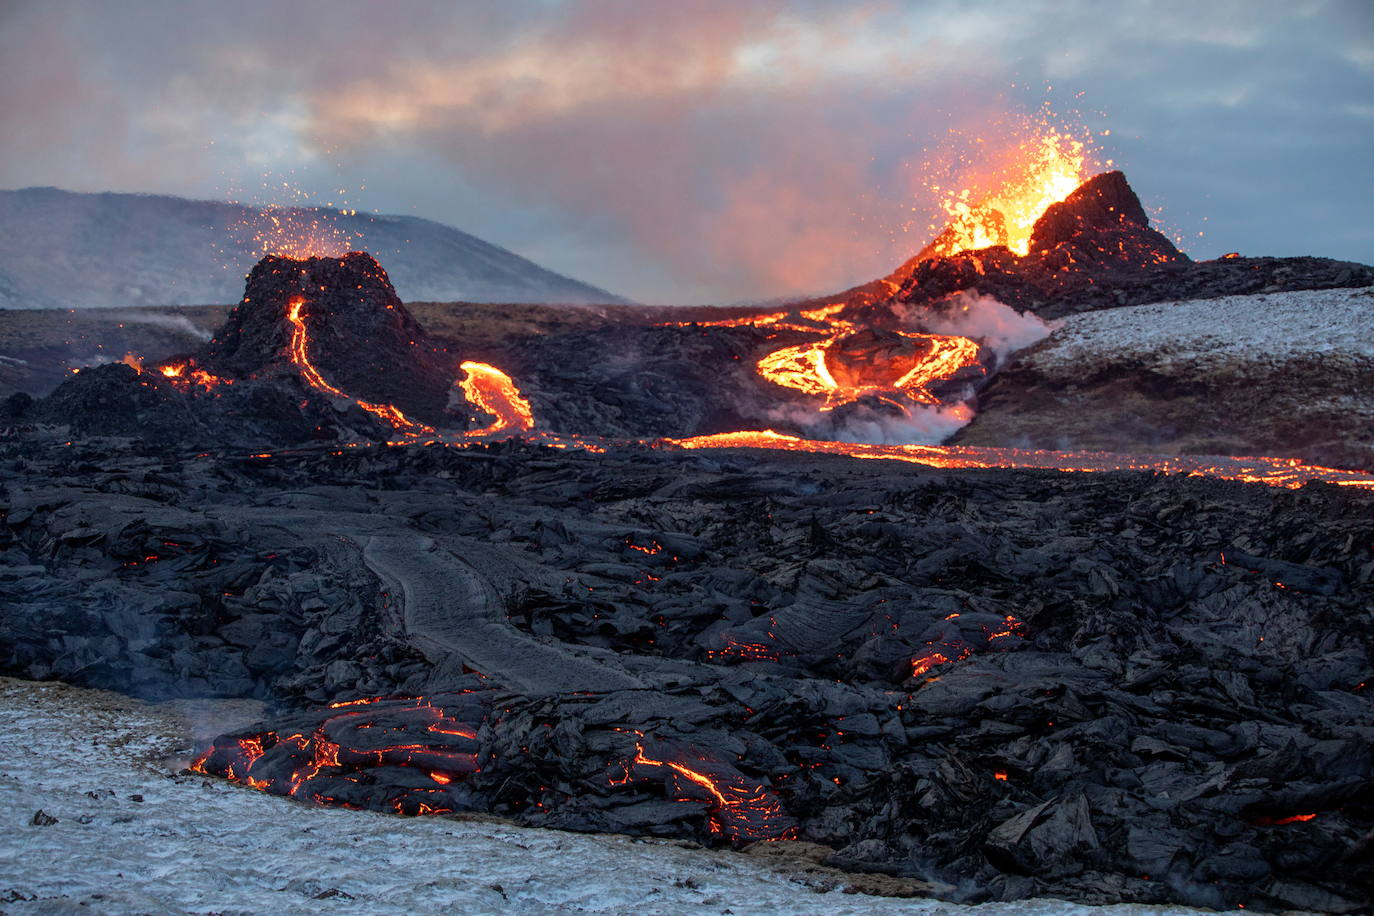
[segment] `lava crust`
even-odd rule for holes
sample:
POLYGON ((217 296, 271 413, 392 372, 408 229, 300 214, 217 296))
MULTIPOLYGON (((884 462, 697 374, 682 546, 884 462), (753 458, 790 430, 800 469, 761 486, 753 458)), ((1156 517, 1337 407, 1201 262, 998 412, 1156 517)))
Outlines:
POLYGON ((1368 682, 1374 671, 1374 495, 1320 483, 1298 490, 1135 473, 1089 475, 1036 471, 948 471, 822 455, 612 449, 597 455, 511 443, 474 448, 318 449, 266 458, 180 458, 120 443, 38 444, 0 448, 6 484, 0 641, 4 671, 150 695, 258 695, 279 711, 259 729, 220 738, 197 767, 275 793, 331 804, 413 813, 480 809, 531 824, 732 841, 798 838, 831 846, 835 865, 919 877, 936 893, 980 900, 1037 896, 1355 911, 1371 890, 1368 832, 1374 828, 1368 682))

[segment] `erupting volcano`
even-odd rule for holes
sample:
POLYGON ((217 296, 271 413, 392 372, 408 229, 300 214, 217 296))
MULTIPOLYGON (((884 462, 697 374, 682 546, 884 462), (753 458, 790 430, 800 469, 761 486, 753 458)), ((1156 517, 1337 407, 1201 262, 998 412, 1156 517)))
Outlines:
POLYGON ((426 329, 371 255, 263 257, 214 338, 189 354, 80 369, 44 401, 7 401, 6 416, 27 451, 2 450, 12 494, 0 547, 32 559, 33 573, 0 581, 26 611, 0 615, 5 670, 150 694, 253 696, 273 701, 272 720, 214 739, 191 771, 318 804, 422 816, 481 810, 535 825, 745 843, 801 840, 831 846, 830 865, 910 877, 924 893, 998 900, 1037 895, 1352 911, 1370 882, 1369 683, 1374 674, 1371 467, 1326 467, 1288 451, 1218 455, 948 444, 1016 374, 1017 360, 1071 315, 1150 302, 1374 283, 1374 269, 1304 258, 1192 261, 1155 229, 1120 171, 1087 178, 1084 150, 1058 134, 1024 150, 1022 168, 984 193, 942 193, 949 227, 891 275, 839 294, 771 310, 566 313, 533 330, 469 320, 426 329), (97 602, 79 590, 102 575, 112 584, 97 602))

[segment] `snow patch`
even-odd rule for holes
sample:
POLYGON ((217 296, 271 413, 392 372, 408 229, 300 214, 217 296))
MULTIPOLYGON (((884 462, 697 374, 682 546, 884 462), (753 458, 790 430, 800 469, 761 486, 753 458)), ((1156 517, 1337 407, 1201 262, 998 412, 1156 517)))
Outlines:
POLYGON ((1281 292, 1150 304, 1083 313, 1067 318, 1048 343, 1032 356, 1037 367, 1046 373, 1080 364, 1086 359, 1127 358, 1143 359, 1165 367, 1175 364, 1215 365, 1237 361, 1278 363, 1307 358, 1351 357, 1374 360, 1374 288, 1281 292))

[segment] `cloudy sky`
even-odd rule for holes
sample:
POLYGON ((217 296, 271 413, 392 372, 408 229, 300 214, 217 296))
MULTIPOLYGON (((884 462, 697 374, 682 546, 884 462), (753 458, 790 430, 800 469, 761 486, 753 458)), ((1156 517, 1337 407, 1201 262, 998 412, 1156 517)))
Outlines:
POLYGON ((0 186, 163 192, 201 198, 285 202, 302 193, 319 202, 437 219, 612 291, 650 302, 728 302, 838 289, 885 273, 928 240, 935 202, 926 184, 958 172, 957 155, 1007 144, 1047 102, 1058 119, 1095 138, 1099 162, 1113 161, 1190 254, 1314 254, 1374 262, 1374 4, 1366 0, 1118 2, 814 2, 778 0, 500 0, 471 2, 217 0, 213 2, 0 0, 0 186))

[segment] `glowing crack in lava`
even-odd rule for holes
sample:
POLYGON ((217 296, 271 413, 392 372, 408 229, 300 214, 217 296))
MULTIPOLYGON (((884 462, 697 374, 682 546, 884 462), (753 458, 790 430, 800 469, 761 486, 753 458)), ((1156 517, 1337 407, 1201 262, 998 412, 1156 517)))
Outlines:
POLYGON ((864 459, 888 459, 947 469, 1043 469, 1078 472, 1149 471, 1259 483, 1296 489, 1313 480, 1374 490, 1374 473, 1305 465, 1299 459, 1267 457, 1198 456, 1142 456, 1090 451, 1060 451, 958 446, 876 445, 809 440, 766 429, 661 440, 669 445, 689 449, 758 448, 776 450, 844 455, 864 459))
POLYGON ((467 436, 488 436, 506 432, 524 432, 532 430, 535 422, 532 409, 511 378, 499 369, 485 363, 466 361, 459 367, 467 374, 459 383, 468 401, 479 410, 493 416, 493 422, 484 428, 467 432, 467 436))
MULTIPOLYGON (((939 666, 966 659, 978 651, 990 648, 1000 648, 1005 644, 1026 636, 1026 625, 1013 615, 1007 615, 994 627, 981 624, 981 642, 972 642, 961 633, 952 633, 942 638, 928 641, 926 650, 912 659, 910 674, 912 678, 920 678, 939 666)), ((956 613, 945 618, 946 622, 959 618, 960 614, 956 613)))
POLYGON ((254 736, 221 736, 192 763, 191 771, 216 776, 271 794, 286 795, 330 806, 362 808, 349 794, 369 782, 368 769, 384 767, 408 767, 417 774, 388 801, 398 813, 413 815, 446 813, 466 804, 461 779, 479 772, 477 736, 480 714, 476 706, 464 702, 452 713, 447 702, 431 702, 423 697, 395 699, 375 698, 331 704, 336 710, 309 733, 280 734, 272 730, 254 736))
POLYGON ((730 764, 710 759, 701 754, 666 748, 655 753, 663 754, 665 760, 652 757, 646 752, 644 733, 636 730, 636 756, 624 765, 624 777, 610 780, 614 786, 626 784, 642 769, 646 768, 659 775, 666 770, 679 801, 692 801, 692 795, 705 796, 711 831, 738 843, 796 839, 797 822, 785 812, 778 798, 763 785, 746 777, 730 764))

